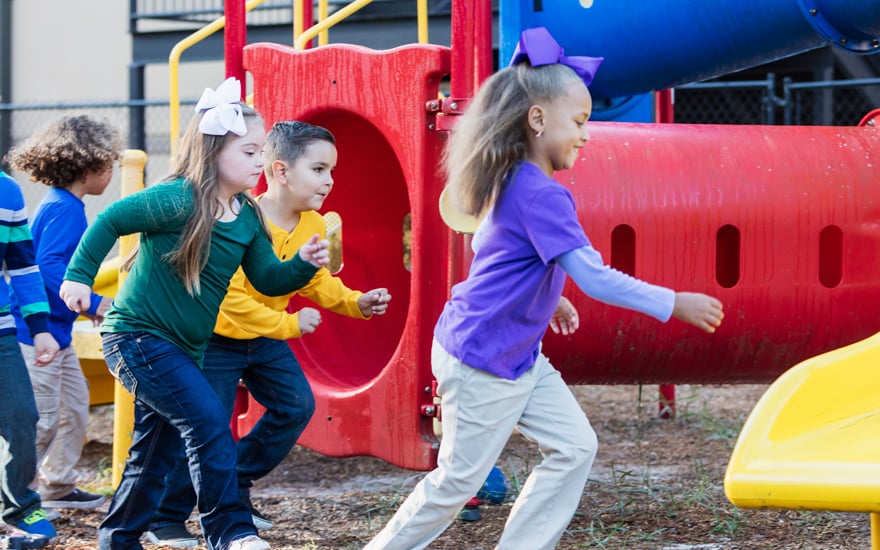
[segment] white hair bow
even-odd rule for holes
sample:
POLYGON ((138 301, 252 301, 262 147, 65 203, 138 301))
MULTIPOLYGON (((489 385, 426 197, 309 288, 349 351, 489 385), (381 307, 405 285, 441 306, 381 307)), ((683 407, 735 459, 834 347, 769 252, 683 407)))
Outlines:
POLYGON ((231 132, 239 136, 247 135, 247 129, 239 102, 241 95, 241 83, 234 77, 229 77, 215 91, 209 88, 205 89, 195 108, 196 113, 205 111, 199 126, 199 131, 204 134, 221 136, 231 132))

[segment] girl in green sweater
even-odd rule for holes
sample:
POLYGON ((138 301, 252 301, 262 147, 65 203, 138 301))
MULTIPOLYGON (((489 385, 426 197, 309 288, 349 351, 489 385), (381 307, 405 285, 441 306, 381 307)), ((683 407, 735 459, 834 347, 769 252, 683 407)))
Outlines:
POLYGON ((102 327, 104 356, 112 373, 135 398, 135 418, 130 455, 108 513, 98 530, 101 550, 142 548, 138 540, 148 526, 163 489, 163 478, 172 465, 178 438, 183 437, 205 538, 211 550, 263 550, 270 546, 257 536, 249 511, 239 499, 235 471, 236 452, 224 408, 199 368, 232 274, 240 264, 251 282, 265 295, 287 294, 308 283, 319 267, 328 262, 327 242, 314 235, 291 260, 282 263, 275 255, 260 211, 246 191, 255 186, 263 169, 261 151, 265 137, 264 122, 258 113, 240 101, 240 83, 231 77, 216 90, 206 89, 196 108, 197 114, 186 130, 175 168, 166 180, 114 203, 100 214, 85 234, 70 263, 60 293, 70 309, 81 312, 89 307, 90 289, 100 264, 119 236, 140 233, 139 251, 129 274, 113 302, 102 327))

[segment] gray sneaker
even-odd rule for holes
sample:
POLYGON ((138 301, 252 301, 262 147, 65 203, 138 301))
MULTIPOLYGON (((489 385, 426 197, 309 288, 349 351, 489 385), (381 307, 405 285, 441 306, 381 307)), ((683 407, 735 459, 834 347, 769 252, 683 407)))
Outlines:
POLYGON ((189 532, 184 524, 172 524, 157 528, 146 532, 146 539, 153 544, 176 548, 189 548, 197 546, 198 542, 198 538, 189 532))
POLYGON ((252 521, 255 527, 260 531, 268 530, 273 527, 273 522, 259 511, 255 507, 251 501, 249 495, 241 492, 240 496, 241 500, 250 511, 252 516, 252 521))

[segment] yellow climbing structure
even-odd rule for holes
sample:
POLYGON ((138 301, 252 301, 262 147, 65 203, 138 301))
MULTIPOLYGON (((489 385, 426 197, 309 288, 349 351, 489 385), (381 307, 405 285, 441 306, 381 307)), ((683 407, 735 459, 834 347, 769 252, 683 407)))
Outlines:
POLYGON ((772 384, 753 409, 740 434, 729 462, 724 481, 725 493, 731 502, 739 507, 824 510, 871 513, 872 549, 880 550, 880 333, 864 340, 804 361, 787 371, 772 384))

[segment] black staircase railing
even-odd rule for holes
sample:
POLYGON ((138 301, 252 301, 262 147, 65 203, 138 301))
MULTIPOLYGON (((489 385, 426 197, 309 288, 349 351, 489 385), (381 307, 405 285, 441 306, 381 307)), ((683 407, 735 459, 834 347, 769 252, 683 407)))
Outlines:
MULTIPOLYGON (((130 0, 130 29, 133 34, 174 31, 195 28, 222 16, 224 12, 224 0, 130 0)), ((416 0, 373 0, 372 3, 351 16, 352 20, 368 21, 373 20, 390 20, 415 17, 417 9, 416 0)), ((248 24, 255 27, 273 25, 292 25, 293 0, 268 0, 248 15, 248 24)), ((428 0, 428 16, 450 16, 452 0, 428 0)), ((349 0, 329 0, 328 9, 330 14, 347 5, 349 0)), ((313 9, 317 13, 317 1, 313 9)), ((496 0, 492 4, 498 5, 496 0)))

